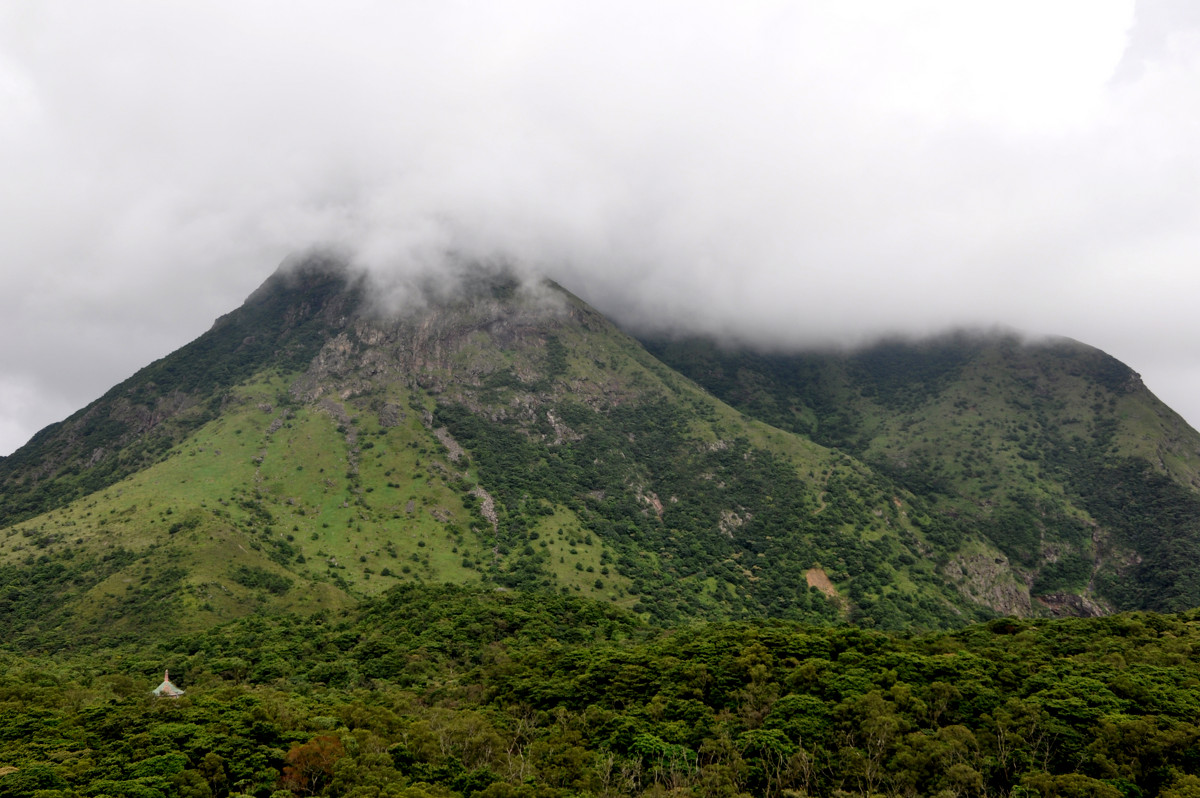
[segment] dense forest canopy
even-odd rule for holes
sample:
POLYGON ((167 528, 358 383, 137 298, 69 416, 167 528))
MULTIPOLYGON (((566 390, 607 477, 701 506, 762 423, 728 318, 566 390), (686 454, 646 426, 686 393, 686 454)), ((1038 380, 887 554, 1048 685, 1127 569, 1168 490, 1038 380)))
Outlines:
POLYGON ((1000 619, 952 633, 906 636, 849 627, 815 627, 780 621, 655 628, 604 604, 552 594, 442 587, 396 589, 342 617, 254 617, 153 645, 4 655, 0 689, 0 796, 388 796, 857 795, 1186 796, 1200 790, 1200 614, 1133 614, 1083 620, 1000 619), (187 695, 169 700, 150 696, 165 664, 187 695))

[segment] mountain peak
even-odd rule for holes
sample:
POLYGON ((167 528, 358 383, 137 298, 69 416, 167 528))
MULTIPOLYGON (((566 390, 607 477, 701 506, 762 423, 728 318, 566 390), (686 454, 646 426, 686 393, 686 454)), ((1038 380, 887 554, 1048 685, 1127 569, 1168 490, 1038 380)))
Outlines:
POLYGON ((240 316, 252 316, 269 325, 276 319, 284 320, 286 325, 317 316, 324 316, 330 321, 336 318, 343 318, 356 312, 365 294, 366 278, 363 273, 355 270, 347 260, 333 253, 316 251, 286 259, 246 300, 241 307, 219 318, 214 326, 241 320, 240 316))
POLYGON ((291 259, 204 335, 128 379, 0 463, 0 575, 20 579, 28 540, 48 562, 72 563, 45 577, 45 600, 86 626, 88 617, 136 625, 137 596, 160 595, 159 614, 202 625, 258 606, 312 611, 339 606, 401 582, 478 582, 497 587, 563 590, 621 605, 661 620, 763 616, 898 625, 948 626, 993 613, 1040 614, 1183 606, 1200 600, 1192 586, 1200 557, 1200 438, 1140 387, 1132 369, 1080 343, 1028 345, 1011 336, 950 335, 922 342, 888 341, 856 352, 763 354, 688 342, 642 345, 564 289, 505 265, 449 260, 440 273, 367 272, 328 252, 291 259))

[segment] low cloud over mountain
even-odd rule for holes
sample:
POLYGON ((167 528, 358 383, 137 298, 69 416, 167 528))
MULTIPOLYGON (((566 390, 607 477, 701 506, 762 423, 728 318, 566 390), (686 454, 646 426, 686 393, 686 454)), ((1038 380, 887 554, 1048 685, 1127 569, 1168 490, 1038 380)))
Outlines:
POLYGON ((888 332, 925 333, 953 325, 1002 325, 1078 338, 1108 350, 1144 373, 1151 388, 1193 420, 1200 419, 1200 334, 1191 302, 1197 291, 1197 78, 1200 36, 1196 14, 1180 2, 1008 3, 990 10, 943 2, 819 4, 608 3, 585 10, 536 1, 481 8, 468 4, 212 4, 191 8, 132 4, 16 6, 0 12, 0 163, 7 177, 0 189, 0 333, 11 342, 0 365, 0 451, 11 451, 45 423, 61 418, 146 362, 189 340, 259 283, 286 255, 313 245, 339 246, 393 283, 416 271, 442 269, 445 256, 503 258, 549 274, 628 325, 713 331, 756 343, 806 345, 861 341, 888 332))

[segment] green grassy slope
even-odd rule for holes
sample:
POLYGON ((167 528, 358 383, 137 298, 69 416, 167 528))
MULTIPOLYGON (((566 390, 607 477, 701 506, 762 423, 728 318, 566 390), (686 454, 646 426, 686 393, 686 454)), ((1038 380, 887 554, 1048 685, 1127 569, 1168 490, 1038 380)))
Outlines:
MULTIPOLYGON (((0 576, 8 586, 3 626, 32 640, 63 642, 80 636, 136 637, 202 627, 254 611, 314 611, 336 608, 402 583, 479 581, 506 559, 495 552, 494 536, 469 493, 477 483, 452 460, 434 432, 424 426, 402 390, 388 396, 407 409, 380 417, 339 401, 309 407, 292 401, 286 387, 295 376, 268 372, 230 390, 222 414, 167 452, 162 460, 99 492, 0 531, 0 576)), ((556 583, 578 594, 618 601, 624 579, 606 569, 602 545, 581 531, 572 514, 562 511, 539 516, 537 525, 555 562, 556 583), (600 570, 605 572, 606 587, 595 585, 600 570)))

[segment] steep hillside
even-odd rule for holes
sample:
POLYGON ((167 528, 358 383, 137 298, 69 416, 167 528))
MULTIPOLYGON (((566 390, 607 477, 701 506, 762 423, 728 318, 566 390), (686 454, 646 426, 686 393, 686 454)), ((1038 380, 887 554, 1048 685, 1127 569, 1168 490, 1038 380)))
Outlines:
POLYGON ((345 323, 346 315, 361 302, 362 280, 350 277, 335 259, 312 256, 281 268, 236 311, 218 319, 209 332, 168 357, 156 361, 64 421, 45 428, 12 455, 0 460, 0 525, 17 521, 85 496, 151 464, 191 432, 220 415, 228 389, 266 368, 302 369, 321 348, 331 330, 345 323))
POLYGON ((1118 609, 1179 610, 1197 605, 1200 595, 1200 436, 1149 392, 1131 369, 1100 351, 1066 339, 1024 344, 1012 336, 959 334, 921 342, 888 341, 854 353, 767 354, 724 349, 704 340, 646 342, 653 353, 748 415, 850 453, 920 497, 925 535, 936 548, 940 572, 969 596, 1002 612, 1092 614, 1118 609))
POLYGON ((666 367, 585 304, 553 285, 523 284, 503 273, 465 272, 457 286, 414 288, 387 310, 374 289, 328 261, 310 261, 282 271, 203 337, 136 375, 75 416, 44 431, 4 464, 0 566, 5 631, 28 644, 206 626, 249 611, 320 611, 408 582, 481 582, 501 588, 547 588, 606 600, 655 618, 772 616, 823 621, 846 619, 895 627, 957 625, 979 616, 980 609, 944 584, 927 555, 932 545, 910 514, 911 497, 854 458, 741 415, 666 367))

